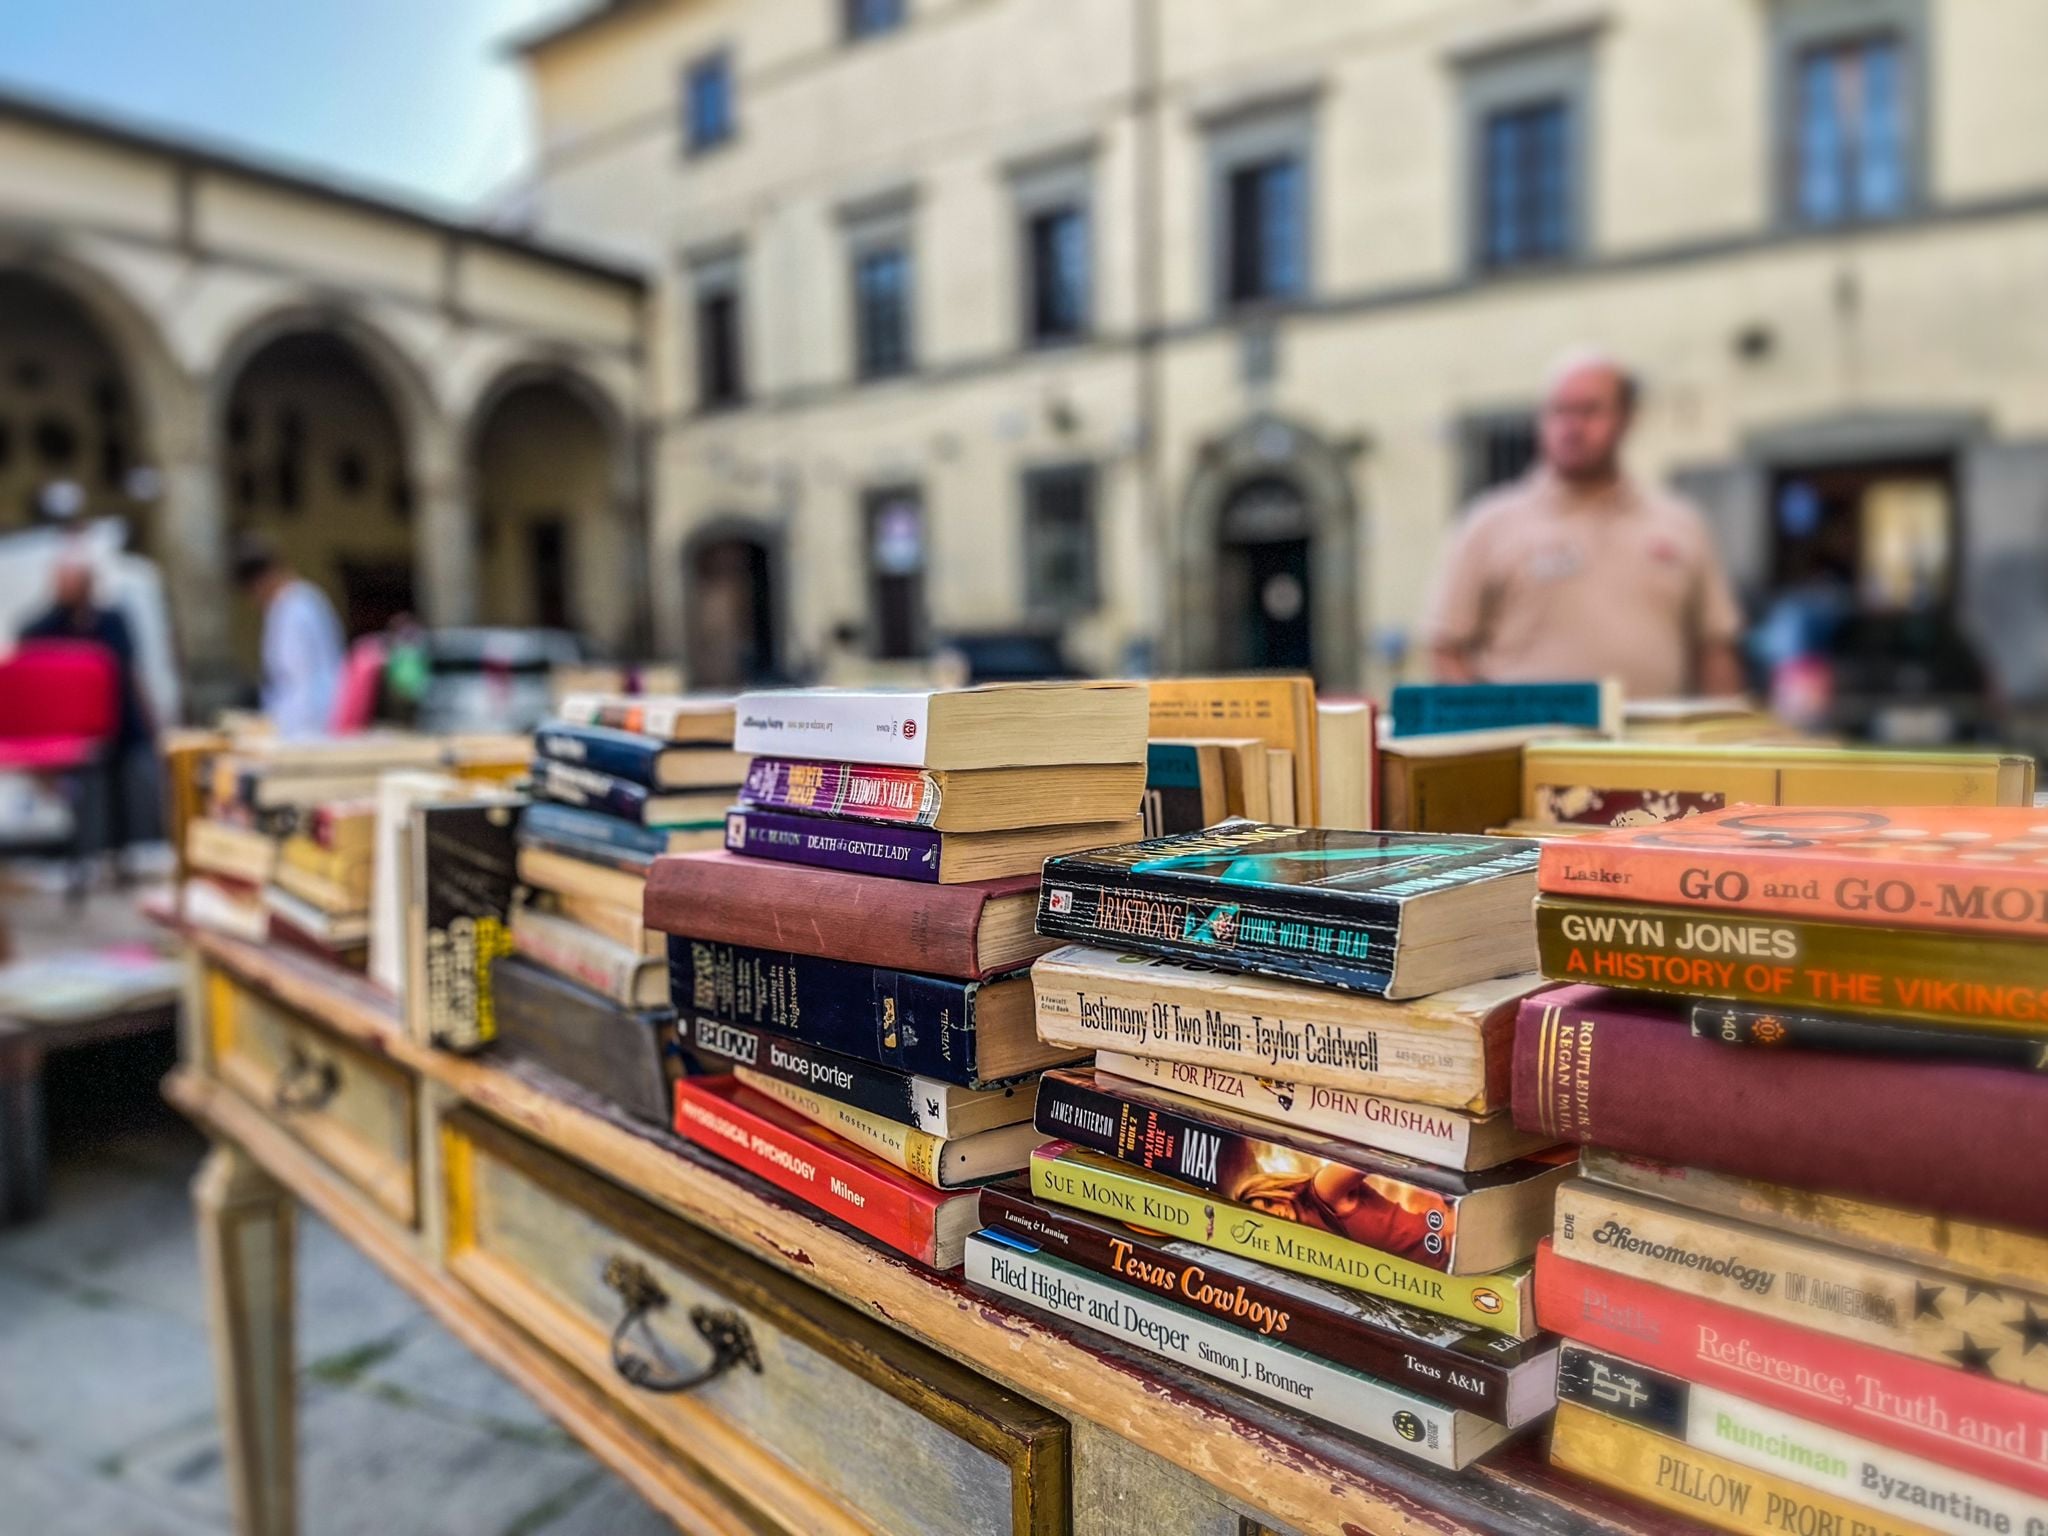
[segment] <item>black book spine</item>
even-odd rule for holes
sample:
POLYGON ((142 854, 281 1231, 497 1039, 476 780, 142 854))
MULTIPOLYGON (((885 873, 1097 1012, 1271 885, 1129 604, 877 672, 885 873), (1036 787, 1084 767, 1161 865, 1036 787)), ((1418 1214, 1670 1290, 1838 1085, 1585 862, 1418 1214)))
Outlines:
POLYGON ((1281 1341, 1444 1404, 1468 1410, 1494 1422, 1505 1422, 1510 1375, 1517 1369, 1546 1370, 1551 1346, 1542 1341, 1526 1343, 1483 1330, 1458 1331, 1462 1326, 1361 1293, 1352 1312, 1319 1304, 1311 1292, 1275 1285, 1220 1266, 1196 1249, 1035 1201, 1005 1184, 982 1189, 981 1221, 1095 1273, 1192 1308, 1236 1328, 1281 1341))
POLYGON ((1824 1013, 1787 1011, 1756 1004, 1717 1001, 1695 1003, 1691 1017, 1693 1035, 1727 1044, 1764 1049, 1802 1049, 1972 1061, 2015 1066, 2048 1072, 2048 1038, 1971 1031, 1948 1027, 1926 1028, 1824 1013))
POLYGON ((681 1063, 674 1047, 674 1010, 629 1010, 522 959, 500 960, 492 970, 500 1039, 515 1050, 641 1119, 665 1126, 673 1121, 672 1083, 681 1063))
POLYGON ((919 1115, 910 1075, 794 1039, 699 1015, 690 1022, 687 1036, 697 1050, 724 1057, 778 1079, 809 1088, 837 1101, 897 1121, 915 1125, 919 1115))

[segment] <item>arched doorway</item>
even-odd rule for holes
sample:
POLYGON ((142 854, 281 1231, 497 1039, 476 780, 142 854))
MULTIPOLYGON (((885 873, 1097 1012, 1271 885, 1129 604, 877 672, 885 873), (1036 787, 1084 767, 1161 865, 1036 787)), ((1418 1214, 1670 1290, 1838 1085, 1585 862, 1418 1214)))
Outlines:
POLYGON ((487 624, 576 630, 605 648, 617 648, 629 628, 638 595, 627 566, 621 478, 622 430, 614 412, 580 379, 553 373, 518 374, 503 381, 480 404, 471 429, 471 471, 478 544, 478 618, 487 624))
POLYGON ((1222 666, 1228 670, 1308 670, 1313 661, 1313 581, 1311 569, 1312 530, 1306 500, 1296 485, 1283 477, 1268 475, 1248 480, 1233 491, 1224 506, 1219 531, 1217 614, 1222 666))
POLYGON ((0 271, 0 531, 44 523, 118 514, 130 520, 132 545, 150 553, 152 522, 142 514, 157 487, 143 404, 123 360, 86 306, 59 285, 27 271, 0 271))
POLYGON ((780 537, 771 529, 743 521, 713 524, 694 534, 684 551, 688 669, 693 688, 720 689, 780 679, 780 537))
MULTIPOLYGON (((374 367, 350 339, 326 329, 290 329, 258 343, 227 382, 218 424, 222 495, 232 533, 262 535, 303 576, 326 590, 350 637, 381 628, 398 613, 420 611, 415 592, 414 529, 417 494, 400 409, 374 367)), ((256 657, 259 620, 248 604, 237 604, 234 633, 236 653, 249 663, 256 657)))

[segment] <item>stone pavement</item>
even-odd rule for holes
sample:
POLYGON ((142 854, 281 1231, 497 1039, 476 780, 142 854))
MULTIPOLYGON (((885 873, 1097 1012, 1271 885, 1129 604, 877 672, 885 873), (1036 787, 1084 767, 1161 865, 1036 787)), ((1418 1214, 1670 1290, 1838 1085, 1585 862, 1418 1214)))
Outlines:
MULTIPOLYGON (((144 1038, 53 1058, 48 1086, 53 1158, 51 1213, 30 1226, 0 1231, 0 1536, 218 1536, 230 1526, 189 1189, 204 1143, 155 1096, 155 1084, 172 1062, 169 1042, 144 1038)), ((302 1536, 648 1536, 671 1529, 317 1219, 301 1211, 298 1254, 299 1474, 302 1536)), ((19 885, 0 896, 17 940, 46 927, 19 885)))

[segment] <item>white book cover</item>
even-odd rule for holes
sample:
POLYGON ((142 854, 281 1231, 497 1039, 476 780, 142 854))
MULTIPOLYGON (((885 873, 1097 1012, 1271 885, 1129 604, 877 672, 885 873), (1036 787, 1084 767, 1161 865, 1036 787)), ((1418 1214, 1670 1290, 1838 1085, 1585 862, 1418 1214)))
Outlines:
POLYGON ((928 690, 770 690, 745 693, 737 700, 734 750, 757 755, 925 768, 932 692, 928 690))
POLYGON ((1003 1242, 984 1232, 967 1239, 964 1276, 971 1282, 1126 1341, 1190 1369, 1448 1469, 1460 1469, 1508 1437, 1507 1428, 1430 1401, 1293 1348, 1212 1321, 1199 1314, 1115 1284, 1073 1264, 1003 1242))

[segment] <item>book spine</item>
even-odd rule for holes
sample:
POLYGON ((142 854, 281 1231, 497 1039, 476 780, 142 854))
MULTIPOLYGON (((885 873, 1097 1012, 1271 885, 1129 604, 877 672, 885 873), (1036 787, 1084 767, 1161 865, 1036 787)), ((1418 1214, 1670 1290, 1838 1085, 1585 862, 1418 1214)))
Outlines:
POLYGON ((797 691, 744 695, 737 704, 734 750, 752 755, 923 768, 929 741, 929 693, 797 691))
POLYGON ((909 975, 876 967, 672 936, 670 943, 671 990, 680 1007, 721 1020, 795 1036, 820 1047, 899 1071, 919 1073, 962 1086, 975 1086, 974 1013, 980 984, 909 975))
POLYGON ((1554 1465, 1651 1504, 1709 1526, 1744 1534, 1766 1530, 1872 1536, 1925 1536, 1930 1527, 1881 1515, 1862 1504, 1817 1493, 1769 1473, 1750 1471, 1735 1463, 1568 1403, 1560 1404, 1552 1435, 1551 1458, 1554 1465))
POLYGON ((1489 1052, 1478 1023, 1465 1034, 1448 1030, 1417 1031, 1295 1012, 1283 997, 1240 1001, 1196 984, 1176 986, 1142 965, 1112 979, 1040 960, 1033 970, 1035 1025, 1041 1040, 1083 1049, 1106 1050, 1225 1070, 1240 1069, 1343 1090, 1381 1092, 1412 1102, 1483 1111, 1505 1103, 1509 1085, 1504 1052, 1489 1052), (1502 1069, 1489 1074, 1489 1054, 1502 1069))
POLYGON ((936 1265, 935 1208, 916 1202, 863 1162, 835 1155, 826 1145, 795 1134, 685 1077, 675 1085, 675 1128, 677 1133, 878 1240, 925 1263, 936 1265))
POLYGON ((1539 725, 1603 729, 1603 689, 1598 682, 1538 684, 1404 684, 1395 686, 1391 699, 1392 735, 1399 737, 1539 725))
POLYGON ((1687 1290, 1670 1289, 1572 1261, 1545 1243, 1536 1264, 1537 1313, 1544 1328, 1690 1381, 1714 1387, 2040 1496, 2048 1495, 2048 1397, 1984 1376, 1841 1340, 1826 1334, 1738 1311, 1687 1290))
POLYGON ((1501 1436, 1482 1434, 1477 1423, 1460 1423, 1457 1411, 1289 1348, 1242 1334, 1188 1310, 1106 1281, 1082 1269, 984 1233, 967 1240, 966 1280, 1122 1340, 1193 1370, 1448 1469, 1459 1469, 1501 1436))
POLYGON ((535 733, 535 750, 542 758, 579 766, 645 786, 653 786, 662 746, 659 742, 627 740, 624 733, 614 733, 602 727, 576 728, 543 728, 535 733))
POLYGON ((1533 1315, 1527 1304, 1527 1270, 1480 1276, 1452 1276, 1314 1229, 1125 1172, 1113 1165, 1080 1161, 1060 1142, 1033 1151, 1030 1168, 1032 1190, 1042 1198, 1265 1262, 1272 1265, 1526 1339, 1534 1333, 1533 1315))
POLYGON ((1473 1123, 1469 1116, 1443 1108, 1401 1102, 1374 1094, 1270 1079, 1247 1072, 1098 1048, 1095 1065, 1100 1072, 1149 1084, 1307 1131, 1460 1169, 1467 1167, 1472 1150, 1473 1123))
POLYGON ((748 810, 727 814, 725 840, 728 850, 748 856, 895 879, 935 883, 940 879, 941 835, 920 827, 871 825, 853 826, 823 818, 748 810))
POLYGON ((1680 1019, 1643 1003, 1590 989, 1570 988, 1531 997, 1520 1006, 1514 1052, 1515 1119, 1524 1130, 1649 1157, 2022 1229, 2037 1227, 2048 1204, 2048 1084, 2038 1075, 1967 1063, 1905 1061, 1880 1057, 1734 1051, 1694 1037, 1680 1019), (1885 1128, 1882 1148, 1870 1143, 1876 1126, 1885 1128))
POLYGON ((422 948, 416 1014, 410 1014, 416 1037, 451 1051, 472 1051, 490 1042, 498 1034, 492 979, 495 961, 511 953, 510 916, 515 888, 513 819, 503 806, 436 805, 416 808, 411 819, 414 901, 407 923, 422 948))
POLYGON ((2048 1303, 1956 1277, 1671 1205, 1591 1181, 1575 1180, 1562 1185, 1557 1197, 1555 1247, 1561 1256, 1659 1284, 1688 1287, 1708 1300, 1869 1345, 1968 1369, 2039 1390, 2048 1388, 2048 1350, 2028 1347, 2048 1344, 2048 1303))
POLYGON ((1691 1014, 1692 1034, 1724 1044, 1765 1049, 1805 1049, 1995 1063, 2048 1072, 2048 1036, 1985 1034, 1961 1028, 1918 1028, 1908 1024, 1864 1020, 1846 1016, 1782 1010, 1761 1005, 1731 1002, 1695 1003, 1691 1014))
POLYGON ((1554 979, 1821 1010, 1844 1009, 1912 1020, 1948 1022, 2036 1034, 2048 1019, 2048 946, 1907 929, 1876 929, 1543 897, 1536 904, 1542 974, 1554 979))
POLYGON ((604 811, 539 802, 526 808, 521 830, 538 839, 592 844, 647 861, 668 850, 667 833, 604 811))
POLYGON ((943 1188, 942 1143, 906 1125, 853 1108, 814 1091, 741 1066, 735 1075, 750 1089, 780 1103, 927 1184, 943 1188))
POLYGON ((528 909, 514 909, 511 920, 512 950, 623 1006, 633 1006, 635 985, 642 966, 655 963, 567 922, 553 921, 528 909))
POLYGON ((756 757, 751 764, 739 799, 746 806, 827 815, 876 823, 931 827, 941 810, 941 792, 936 777, 919 769, 860 764, 798 761, 784 758, 756 757))
MULTIPOLYGON (((1286 1167, 1307 1187, 1313 1179, 1334 1172, 1348 1183, 1357 1182, 1365 1169, 1181 1115, 1159 1106, 1127 1101, 1057 1072, 1042 1078, 1033 1121, 1039 1130, 1132 1167, 1160 1173, 1192 1187, 1234 1202, 1248 1199, 1251 1186, 1271 1186, 1267 1168, 1286 1167)), ((1362 1208, 1428 1215, 1400 1225, 1413 1229, 1420 1240, 1403 1245, 1402 1256, 1421 1267, 1449 1272, 1455 1267, 1459 1196, 1402 1179, 1394 1169, 1381 1165, 1371 1169, 1371 1194, 1359 1202, 1362 1208)), ((1304 1200, 1294 1220, 1326 1232, 1329 1218, 1304 1200)))
MULTIPOLYGON (((981 1220, 1074 1265, 1161 1296, 1237 1328, 1293 1346, 1498 1423, 1507 1423, 1509 1367, 1480 1354, 1457 1351, 1374 1324, 1372 1310, 1352 1315, 1317 1305, 1311 1297, 1261 1283, 1203 1260, 1200 1251, 1174 1250, 1130 1228, 1113 1230, 994 1185, 982 1193, 981 1220)), ((1444 1324, 1426 1314, 1388 1304, 1387 1314, 1411 1313, 1420 1332, 1440 1331, 1444 1324)), ((1510 1350, 1521 1350, 1519 1342, 1500 1339, 1510 1350)))
POLYGON ((1651 1369, 1619 1357, 1567 1343, 1559 1356, 1558 1400, 1758 1472, 1777 1476, 1814 1492, 1952 1536, 1980 1536, 1985 1530, 2017 1532, 2048 1516, 2037 1501, 1981 1477, 1874 1444, 1847 1433, 1651 1369))
POLYGON ((699 1049, 728 1058, 768 1076, 813 1090, 838 1101, 889 1119, 898 1120, 943 1138, 949 1133, 944 1123, 945 1100, 939 1097, 928 1114, 915 1089, 917 1078, 801 1041, 699 1015, 692 1023, 692 1037, 699 1049))
POLYGON ((644 785, 567 763, 541 759, 533 764, 534 785, 536 794, 551 802, 592 810, 639 825, 643 823, 650 792, 644 785))

